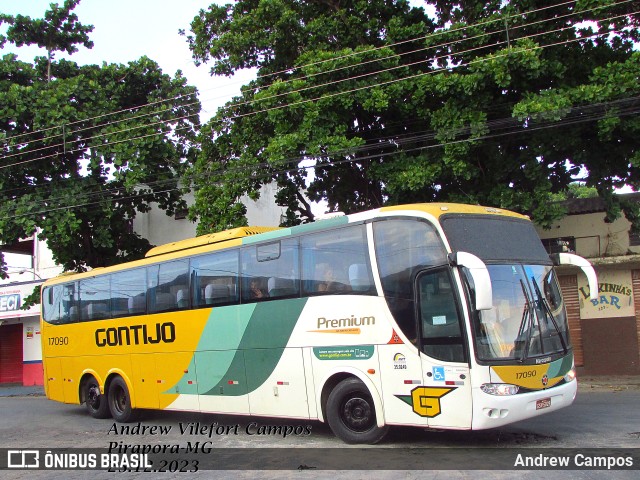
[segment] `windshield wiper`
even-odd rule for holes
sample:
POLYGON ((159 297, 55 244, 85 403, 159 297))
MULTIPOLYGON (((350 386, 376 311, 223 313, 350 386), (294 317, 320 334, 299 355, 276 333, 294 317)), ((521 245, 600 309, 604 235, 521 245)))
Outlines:
MULTIPOLYGON (((568 349, 565 341, 564 336, 561 332, 549 305, 545 297, 543 297, 539 287, 533 276, 531 279, 535 292, 538 298, 538 304, 541 305, 541 309, 544 313, 544 316, 550 318, 557 333, 560 339, 564 354, 568 354, 568 349)), ((541 343, 544 345, 544 342, 541 343)))
MULTIPOLYGON (((531 311, 532 308, 530 299, 526 288, 522 279, 520 279, 521 288, 525 299, 525 306, 523 310, 523 314, 518 333, 518 338, 525 334, 525 330, 527 323, 526 321, 530 316, 533 320, 533 314, 531 311)), ((523 347, 522 353, 518 361, 521 363, 527 358, 532 328, 530 327, 526 330, 525 343, 523 347)))

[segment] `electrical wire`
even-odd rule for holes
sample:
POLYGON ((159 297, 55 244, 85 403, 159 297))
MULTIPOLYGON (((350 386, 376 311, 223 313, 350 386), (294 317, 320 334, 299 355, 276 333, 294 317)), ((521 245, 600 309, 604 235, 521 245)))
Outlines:
MULTIPOLYGON (((308 166, 300 166, 250 175, 249 180, 267 180, 277 175, 311 169, 322 169, 340 164, 358 162, 374 159, 381 159, 393 155, 409 153, 457 144, 477 141, 517 134, 527 134, 541 130, 589 122, 608 117, 608 112, 585 115, 581 112, 577 112, 580 116, 564 120, 560 122, 551 121, 523 129, 521 125, 513 119, 503 119, 494 121, 491 126, 496 126, 502 123, 513 123, 513 127, 517 127, 517 131, 510 131, 488 134, 465 139, 453 140, 432 145, 421 146, 389 152, 377 153, 363 157, 349 158, 308 166)), ((11 216, 15 218, 38 215, 65 209, 79 208, 86 206, 102 204, 106 202, 116 202, 135 198, 140 195, 132 195, 130 196, 92 201, 50 208, 37 212, 31 212, 27 214, 16 214, 11 216)), ((236 168, 235 173, 247 173, 270 164, 266 163, 236 168)), ((113 190, 104 190, 88 194, 88 199, 94 195, 104 195, 114 194, 120 191, 125 187, 113 190)), ((427 135, 416 136, 407 140, 407 142, 419 140, 435 139, 436 133, 431 133, 427 135)), ((623 112, 616 112, 617 117, 640 113, 640 104, 633 109, 623 112)), ((142 195, 151 195, 182 190, 186 187, 178 187, 165 190, 146 193, 142 195)), ((53 203, 50 198, 41 202, 35 202, 27 206, 34 208, 47 203, 53 203)), ((299 162, 317 157, 309 155, 282 163, 299 162)), ((224 185, 218 181, 210 181, 211 177, 216 174, 211 173, 201 177, 213 184, 224 185)), ((609 102, 601 104, 593 104, 592 108, 608 106, 609 102)), ((167 182, 176 183, 179 179, 175 178, 164 181, 167 182)), ((331 151, 321 157, 334 156, 331 151)), ((234 169, 227 169, 225 173, 234 173, 234 169)), ((466 133, 463 129, 460 133, 466 133)), ((638 96, 632 99, 637 100, 638 96)))
MULTIPOLYGON (((389 68, 375 71, 322 84, 312 86, 241 102, 232 102, 224 108, 231 109, 239 106, 251 104, 312 89, 379 74, 424 63, 430 63, 449 58, 453 55, 458 56, 485 48, 501 45, 510 44, 510 40, 506 40, 476 47, 460 52, 451 53, 389 68)), ((297 82, 322 75, 369 64, 413 54, 429 50, 433 50, 497 34, 505 32, 501 29, 490 32, 484 32, 478 35, 405 52, 341 67, 311 75, 293 78, 278 83, 278 88, 291 82, 297 82)), ((562 18, 582 15, 586 12, 603 7, 595 7, 590 9, 574 12, 564 15, 557 16, 550 19, 539 20, 527 24, 512 26, 509 30, 515 30, 543 23, 551 22, 555 23, 562 18)), ((534 38, 534 37, 569 30, 574 30, 576 25, 570 25, 558 29, 534 34, 517 38, 518 40, 534 38)), ((597 20, 606 21, 627 16, 627 14, 597 20)), ((445 32, 449 34, 458 33, 458 29, 445 32)), ((258 87, 254 90, 261 88, 268 89, 276 84, 272 84, 266 87, 258 87)), ((634 0, 624 0, 617 5, 630 2, 634 0)), ((337 57, 324 61, 333 61, 343 57, 337 57)), ((378 50, 383 47, 365 51, 368 52, 378 50)), ((494 21, 504 21, 500 19, 494 21)))
MULTIPOLYGON (((139 138, 143 138, 158 134, 159 133, 153 133, 155 134, 146 135, 141 137, 137 137, 126 140, 121 140, 117 142, 113 142, 116 143, 121 143, 125 141, 130 141, 135 140, 139 138)), ((560 43, 543 46, 537 48, 546 48, 550 46, 554 46, 559 45, 565 43, 571 43, 569 42, 560 42, 560 43)), ((576 41, 580 41, 591 37, 583 37, 585 38, 581 38, 574 40, 576 41)), ((362 160, 359 157, 358 159, 350 160, 348 161, 358 161, 362 160)), ((167 120, 167 122, 175 122, 175 120, 167 120)), ((370 148, 377 148, 377 145, 374 145, 370 148)), ((75 150, 76 151, 81 151, 85 150, 84 147, 83 149, 75 150)), ((311 167, 307 167, 310 168, 316 168, 319 166, 313 166, 311 167)), ((299 170, 299 168, 297 168, 292 170, 292 171, 299 170)), ((388 48, 388 46, 383 46, 385 47, 380 47, 383 48, 388 48)), ((36 159, 37 160, 41 160, 42 158, 43 157, 36 159)), ((600 36, 600 34, 596 34, 598 35, 592 35, 595 36, 600 36)), ((627 16, 631 14, 626 14, 623 16, 627 16)), ((175 179, 171 180, 168 181, 175 181, 175 179)), ((412 139, 416 141, 416 138, 412 139)), ((271 172, 269 175, 273 175, 271 172)), ((24 162, 20 162, 19 164, 23 163, 24 162)), ((334 60, 336 59, 332 59, 330 60, 334 60)), ((139 107, 134 107, 137 108, 139 107)), ((282 108, 284 107, 279 107, 282 108)), ((90 127, 93 128, 95 127, 90 127)), ((108 145, 110 144, 105 144, 108 145)), ((52 147, 47 147, 50 148, 52 147)), ((328 165, 330 164, 325 164, 328 165)), ((282 172, 285 173, 287 172, 282 172)))
MULTIPOLYGON (((530 15, 541 11, 566 5, 574 2, 575 0, 554 5, 501 17, 497 19, 489 20, 458 29, 442 31, 387 45, 332 58, 303 65, 271 74, 259 75, 258 77, 265 77, 323 63, 366 53, 403 44, 441 35, 461 32, 469 28, 476 28, 480 26, 496 22, 509 20, 509 18, 520 17, 524 15, 530 15)), ((592 10, 612 7, 621 5, 633 0, 622 0, 624 1, 601 7, 596 7, 574 12, 568 14, 534 22, 518 26, 511 27, 512 30, 546 22, 555 22, 559 19, 568 16, 581 15, 592 10)), ((171 99, 162 100, 135 107, 101 115, 66 124, 68 126, 94 119, 101 118, 115 114, 139 109, 144 107, 158 104, 196 94, 193 92, 188 94, 180 95, 171 99)), ((76 132, 130 120, 134 118, 138 118, 159 113, 159 112, 152 112, 138 116, 107 123, 74 130, 76 132)), ((378 59, 323 72, 303 77, 302 79, 311 77, 317 75, 330 73, 345 68, 351 68, 375 61, 381 61, 384 59, 378 59)), ((477 37, 468 37, 455 42, 448 42, 431 46, 424 49, 434 49, 454 44, 457 42, 468 41, 477 38, 477 37)), ((16 135, 4 140, 5 142, 26 135, 32 135, 39 132, 64 127, 59 126, 22 134, 16 135)), ((484 33, 478 37, 484 36, 502 32, 502 30, 498 30, 494 32, 484 33)), ((236 104, 240 105, 257 101, 263 101, 272 97, 267 97, 262 99, 236 104)), ((281 82, 282 84, 292 81, 301 80, 298 76, 297 78, 281 82)), ((182 107, 196 105, 198 101, 184 105, 182 107)), ((402 53, 395 56, 400 56, 416 52, 415 51, 402 53)), ((319 88, 317 86, 308 88, 319 88)), ((166 109, 161 112, 171 110, 166 109)), ((392 58, 392 55, 386 58, 392 58)), ((289 92, 285 94, 295 93, 289 92)))
MULTIPOLYGON (((424 72, 413 75, 371 85, 369 85, 344 91, 327 94, 322 96, 289 103, 230 117, 226 120, 231 120, 257 114, 285 108, 301 104, 322 100, 333 97, 352 93, 381 86, 385 86, 402 81, 452 70, 452 69, 484 62, 512 54, 510 51, 504 54, 498 55, 488 58, 482 58, 450 67, 445 67, 427 72, 424 72)), ((586 40, 590 38, 602 36, 602 34, 598 33, 587 37, 580 37, 555 43, 522 50, 520 51, 530 51, 540 49, 586 40)), ((44 147, 36 150, 30 150, 26 152, 18 152, 13 154, 5 155, 3 159, 34 152, 62 146, 66 147, 66 143, 57 145, 44 147)), ((1 166, 0 169, 8 168, 12 166, 19 165, 48 158, 48 156, 33 159, 1 166)), ((537 36, 553 33, 575 27, 571 26, 548 32, 539 33, 525 37, 521 37, 521 39, 531 38, 537 36)), ((409 66, 414 64, 410 64, 392 68, 370 74, 366 74, 350 78, 351 80, 356 79, 362 76, 367 76, 409 66)), ((610 20, 634 14, 639 12, 637 12, 607 18, 606 20, 610 20)), ((485 46, 467 50, 464 52, 459 52, 458 55, 479 49, 485 46)), ((117 133, 117 132, 109 133, 95 136, 89 138, 94 138, 117 133)), ((173 123, 179 119, 166 120, 166 123, 173 123)), ((71 150, 69 152, 83 151, 86 148, 71 150)), ((326 84, 322 86, 332 85, 340 82, 334 82, 331 84, 326 84)), ((89 139, 83 139, 78 141, 86 142, 89 139)), ((613 31, 608 34, 618 33, 619 32, 613 31)), ((101 146, 109 145, 111 143, 106 143, 101 146)), ((295 93, 295 91, 286 93, 288 94, 295 93)), ((422 61, 414 63, 424 63, 422 61)), ((308 87, 312 89, 318 87, 308 87)), ((137 129, 143 127, 133 127, 137 129)), ((136 139, 146 137, 136 137, 136 139)), ((123 141, 118 141, 117 144, 123 141)), ((58 155, 57 153, 51 156, 58 155)))
MULTIPOLYGON (((417 135, 421 132, 412 132, 401 135, 395 135, 391 137, 379 137, 368 139, 369 145, 366 145, 337 151, 327 152, 322 156, 331 156, 355 153, 361 153, 366 151, 380 148, 382 143, 387 142, 394 144, 407 143, 424 140, 435 139, 436 133, 430 133, 426 135, 417 135)), ((572 110, 583 113, 590 109, 603 108, 611 108, 627 102, 634 102, 640 98, 640 97, 628 97, 621 99, 580 106, 572 110)), ((519 123, 515 119, 510 117, 502 119, 491 120, 482 125, 485 128, 493 129, 504 124, 519 123)), ((30 188, 44 188, 41 186, 32 185, 32 186, 18 188, 0 191, 0 193, 5 194, 30 188)), ((295 157, 289 160, 281 161, 285 163, 292 161, 300 162, 303 159, 299 157, 295 157)), ((138 186, 152 186, 156 182, 148 182, 138 186)), ((258 166, 268 167, 270 163, 265 163, 258 166)), ((55 185, 50 184, 46 187, 55 188, 55 185)), ((162 180, 164 181, 173 182, 175 179, 162 180)), ((233 172, 234 168, 226 170, 233 172)), ((471 127, 466 127, 467 131, 471 127)), ((122 139, 120 142, 127 141, 122 139)))
MULTIPOLYGON (((286 104, 227 117, 225 120, 233 120, 245 117, 308 103, 327 99, 342 95, 351 94, 361 91, 377 87, 385 86, 404 81, 453 70, 458 68, 470 66, 505 57, 514 53, 510 50, 502 54, 497 54, 489 58, 482 58, 459 64, 454 66, 440 68, 428 72, 424 72, 375 84, 327 94, 319 97, 291 102, 286 104)), ((522 52, 528 52, 536 50, 542 50, 546 48, 584 41, 591 38, 603 36, 598 33, 587 37, 583 37, 545 45, 519 49, 522 52)))

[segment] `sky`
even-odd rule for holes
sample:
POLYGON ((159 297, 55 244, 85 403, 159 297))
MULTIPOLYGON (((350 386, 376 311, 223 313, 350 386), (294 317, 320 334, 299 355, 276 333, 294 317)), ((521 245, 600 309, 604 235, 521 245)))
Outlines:
MULTIPOLYGON (((185 38, 178 34, 179 29, 190 30, 190 24, 201 8, 205 9, 213 3, 228 3, 227 1, 193 0, 82 0, 73 11, 83 25, 94 25, 94 30, 88 35, 95 45, 91 50, 79 45, 78 51, 72 55, 56 52, 56 59, 67 58, 79 64, 126 63, 136 60, 145 55, 158 63, 164 73, 174 76, 177 70, 181 69, 189 84, 198 87, 202 104, 201 120, 205 122, 214 115, 217 109, 239 93, 240 87, 255 77, 255 73, 251 71, 237 73, 233 78, 209 76, 210 65, 195 66, 185 38)), ((41 19, 51 3, 63 4, 65 0, 0 0, 0 12, 13 15, 19 14, 41 19)), ((46 56, 46 51, 35 46, 18 48, 7 42, 0 54, 16 53, 21 61, 31 62, 35 56, 46 56)), ((31 269, 31 256, 6 254, 5 258, 12 270, 31 269)), ((5 34, 6 26, 0 26, 0 33, 5 34)))
MULTIPOLYGON (((73 11, 83 25, 94 25, 94 30, 88 35, 95 45, 91 50, 79 45, 79 51, 72 55, 56 52, 56 58, 67 58, 79 64, 126 63, 136 60, 145 55, 158 63, 164 73, 174 76, 177 70, 181 69, 189 84, 198 87, 203 108, 201 120, 206 121, 213 116, 218 108, 240 92, 240 87, 255 77, 254 71, 240 72, 230 78, 209 76, 210 65, 195 66, 185 38, 178 34, 179 29, 183 29, 189 34, 191 22, 201 9, 205 9, 213 3, 223 4, 232 2, 221 0, 82 0, 73 11)), ((51 3, 63 4, 64 0, 0 0, 0 12, 13 15, 20 14, 41 19, 51 3)), ((46 50, 35 47, 16 48, 8 42, 0 54, 16 53, 22 61, 32 61, 34 57, 46 55, 46 50)), ((6 26, 0 26, 0 33, 6 32, 6 26)))
MULTIPOLYGON (((67 58, 79 64, 126 63, 136 60, 145 55, 158 63, 164 73, 174 76, 177 70, 181 69, 189 84, 198 88, 202 105, 201 121, 206 122, 216 113, 217 109, 238 94, 242 85, 246 84, 256 76, 253 70, 238 72, 232 77, 212 77, 209 73, 211 65, 206 64, 196 67, 184 36, 177 34, 180 28, 190 34, 190 23, 201 9, 207 9, 209 5, 233 3, 233 0, 82 0, 73 11, 83 25, 94 25, 94 30, 89 35, 95 46, 91 49, 78 45, 79 51, 72 55, 56 52, 56 58, 67 58)), ((0 12, 13 15, 19 14, 41 19, 51 3, 63 4, 65 0, 0 0, 0 12)), ((35 56, 45 56, 46 50, 35 47, 16 48, 7 42, 0 55, 10 52, 18 54, 20 60, 32 61, 35 56)), ((410 0, 414 6, 424 6, 424 1, 410 0)), ((6 26, 0 26, 0 33, 6 32, 6 26)))

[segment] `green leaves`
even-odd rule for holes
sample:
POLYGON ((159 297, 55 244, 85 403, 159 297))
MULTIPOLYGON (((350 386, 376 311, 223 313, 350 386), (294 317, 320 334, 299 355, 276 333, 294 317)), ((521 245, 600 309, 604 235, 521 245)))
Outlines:
POLYGON ((76 44, 82 44, 87 48, 92 48, 93 44, 89 39, 88 34, 93 30, 93 26, 85 26, 79 23, 77 15, 69 13, 79 4, 80 0, 65 0, 63 7, 52 3, 49 10, 45 12, 45 17, 41 19, 31 19, 30 17, 21 15, 13 16, 2 14, 0 19, 11 25, 7 30, 7 39, 19 47, 26 45, 36 45, 49 51, 65 51, 70 54, 77 52, 76 44))
MULTIPOLYGON (((196 191, 196 203, 191 214, 215 230, 228 223, 227 208, 237 202, 242 195, 254 192, 263 184, 275 183, 278 189, 277 203, 288 207, 286 222, 292 224, 313 219, 306 196, 315 200, 326 199, 331 207, 350 212, 382 205, 383 184, 376 176, 378 160, 370 160, 375 153, 389 150, 390 142, 379 142, 389 110, 400 113, 412 91, 412 84, 395 85, 399 75, 409 71, 395 49, 385 47, 385 34, 397 42, 426 32, 433 25, 422 10, 409 8, 407 2, 353 1, 344 6, 330 2, 262 1, 239 1, 233 6, 211 7, 193 20, 190 45, 197 61, 213 61, 212 72, 225 75, 241 68, 258 67, 259 77, 236 99, 219 111, 202 137, 203 151, 189 177, 196 191), (214 209, 221 195, 226 199, 220 210, 214 209), (310 176, 306 167, 313 166, 310 176)), ((403 131, 399 124, 393 129, 403 131)))
POLYGON ((45 17, 41 19, 32 19, 27 16, 19 15, 15 16, 0 14, 0 23, 4 22, 10 24, 7 30, 7 40, 19 47, 26 45, 36 45, 47 50, 48 67, 47 72, 47 81, 51 78, 50 67, 56 51, 66 51, 69 55, 78 51, 76 44, 81 44, 88 48, 93 48, 93 43, 87 35, 93 30, 93 25, 86 26, 79 23, 77 15, 70 12, 79 4, 80 0, 66 0, 62 8, 52 2, 49 10, 45 12, 45 17))
POLYGON ((435 0, 436 23, 406 2, 365 1, 335 2, 299 2, 291 0, 242 0, 224 7, 213 6, 194 20, 189 41, 197 61, 210 62, 214 73, 227 75, 242 68, 255 67, 259 77, 216 114, 202 139, 203 149, 191 176, 198 204, 191 213, 213 229, 229 223, 228 207, 268 182, 278 186, 277 203, 288 207, 286 222, 293 223, 312 219, 303 191, 309 199, 326 201, 330 209, 352 212, 387 204, 411 201, 460 201, 508 208, 528 214, 545 226, 564 213, 552 200, 568 189, 578 173, 602 193, 624 184, 639 185, 638 160, 638 54, 632 44, 639 38, 637 18, 630 4, 592 1, 531 7, 531 1, 470 1, 459 4, 435 0), (312 167, 311 176, 301 166, 312 167))
MULTIPOLYGON (((137 213, 148 211, 153 203, 170 214, 185 206, 178 183, 185 168, 195 156, 200 106, 195 97, 195 91, 182 76, 171 77, 163 73, 155 62, 145 57, 125 65, 80 65, 64 60, 50 64, 50 81, 46 80, 47 62, 37 59, 34 64, 19 63, 14 55, 5 55, 0 63, 0 177, 0 242, 9 243, 38 231, 39 238, 46 239, 55 260, 67 270, 80 271, 142 257, 149 247, 149 242, 131 231, 131 224, 137 213)), ((69 33, 66 24, 78 26, 67 39, 72 43, 91 30, 79 28, 75 17, 67 13, 78 2, 66 1, 64 14, 54 8, 49 25, 69 33)), ((18 42, 17 37, 9 36, 9 40, 18 42)))

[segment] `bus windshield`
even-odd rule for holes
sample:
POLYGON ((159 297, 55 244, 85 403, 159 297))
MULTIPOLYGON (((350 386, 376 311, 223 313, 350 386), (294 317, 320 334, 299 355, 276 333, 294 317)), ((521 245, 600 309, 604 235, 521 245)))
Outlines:
POLYGON ((494 305, 492 309, 479 312, 476 318, 475 332, 478 358, 485 361, 498 360, 512 360, 523 361, 529 358, 567 352, 569 343, 567 318, 556 278, 551 267, 538 265, 489 265, 488 269, 492 280, 494 305))

